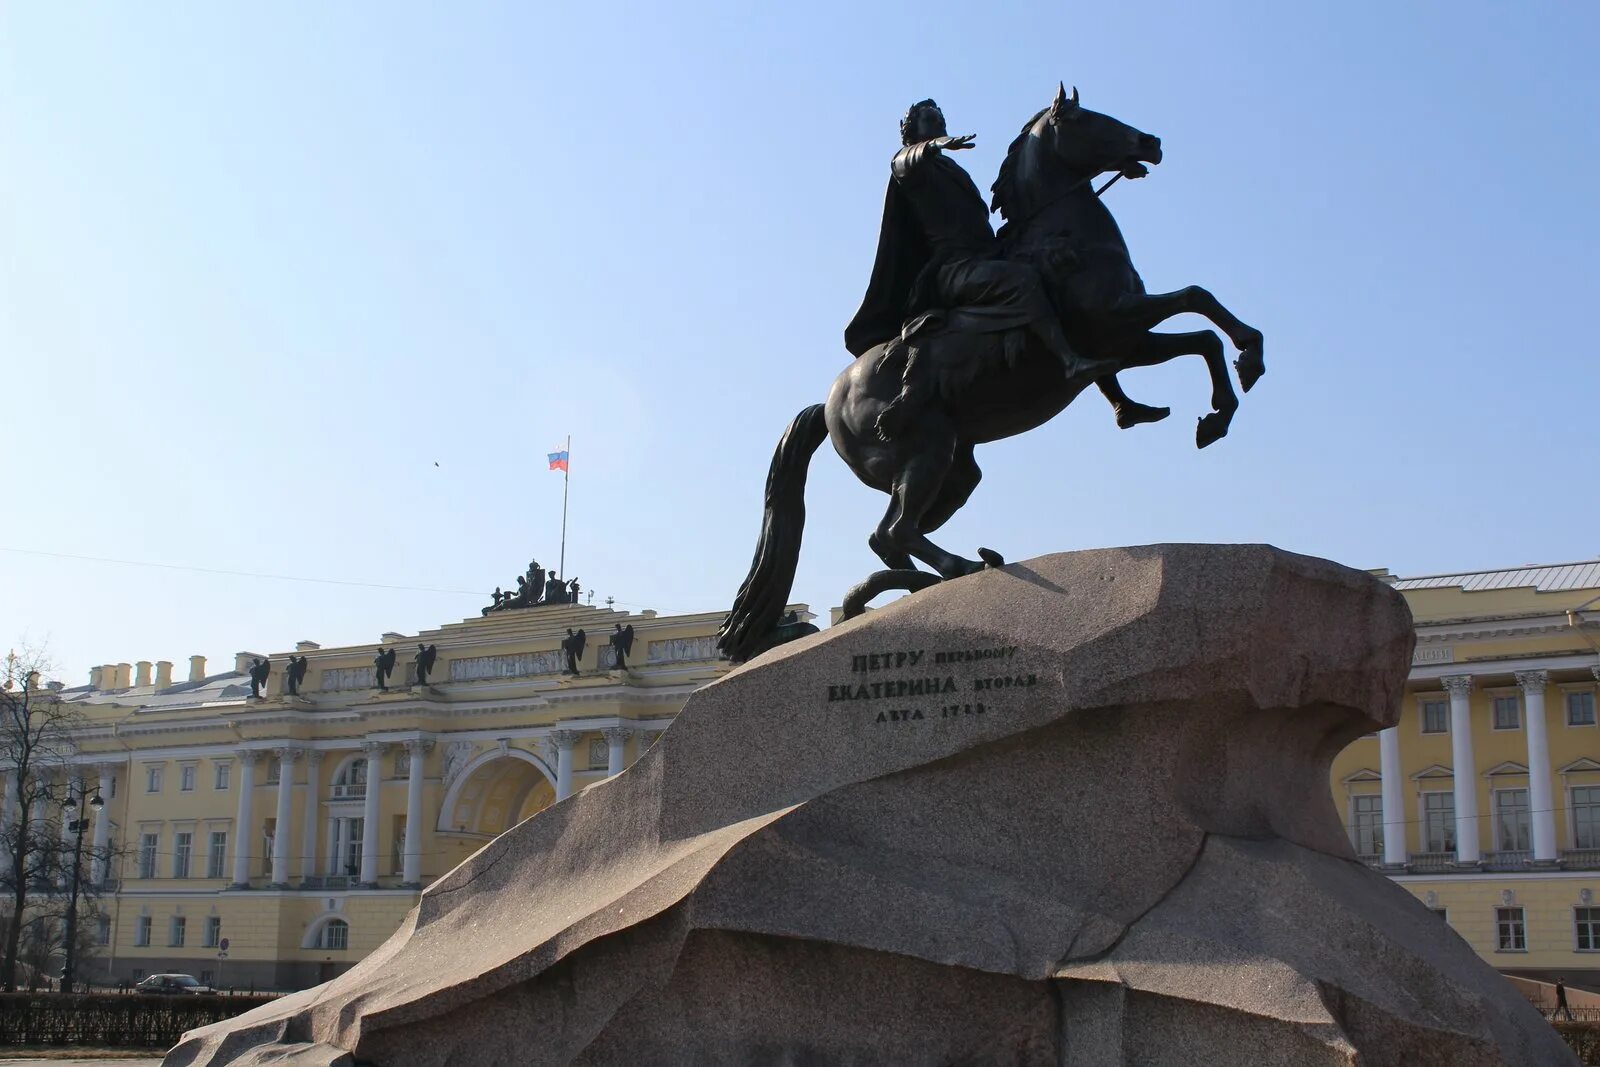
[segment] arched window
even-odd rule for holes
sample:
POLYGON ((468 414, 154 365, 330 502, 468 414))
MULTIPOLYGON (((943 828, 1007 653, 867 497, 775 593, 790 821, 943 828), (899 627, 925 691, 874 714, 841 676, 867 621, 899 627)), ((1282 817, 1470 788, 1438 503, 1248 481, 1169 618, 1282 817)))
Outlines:
POLYGON ((332 783, 332 798, 339 799, 361 798, 365 796, 367 777, 367 761, 361 757, 356 757, 343 764, 338 771, 332 783))
POLYGON ((316 947, 321 949, 332 950, 344 950, 348 948, 348 924, 342 919, 330 919, 322 928, 318 936, 316 947))

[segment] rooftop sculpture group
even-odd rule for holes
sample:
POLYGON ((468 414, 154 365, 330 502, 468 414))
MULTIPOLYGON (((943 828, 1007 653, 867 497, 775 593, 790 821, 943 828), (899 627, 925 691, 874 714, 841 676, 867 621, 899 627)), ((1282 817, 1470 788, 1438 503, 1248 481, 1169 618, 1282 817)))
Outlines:
POLYGON ((1146 292, 1115 221, 1092 184, 1101 173, 1138 179, 1163 158, 1159 139, 1086 107, 1062 85, 1049 106, 1029 119, 1009 148, 988 204, 951 154, 972 147, 972 135, 949 136, 942 111, 931 99, 912 105, 901 124, 902 147, 893 156, 877 252, 865 299, 845 332, 846 348, 857 358, 836 379, 825 403, 805 407, 782 435, 770 466, 763 523, 752 566, 721 629, 719 644, 731 658, 742 661, 773 645, 796 571, 804 522, 804 485, 810 457, 826 437, 864 484, 890 495, 889 507, 867 543, 885 565, 846 596, 846 615, 860 612, 869 598, 890 589, 914 590, 1002 563, 1000 554, 982 548, 975 560, 951 553, 929 539, 968 499, 981 480, 974 447, 1031 430, 1059 414, 1091 381, 1107 396, 1123 428, 1164 418, 1168 410, 1131 402, 1116 379, 1119 372, 1193 354, 1204 358, 1212 381, 1211 412, 1200 419, 1195 440, 1202 449, 1225 435, 1238 402, 1229 378, 1222 340, 1213 330, 1158 334, 1152 328, 1177 314, 1195 312, 1210 320, 1241 352, 1233 365, 1246 392, 1264 372, 1262 333, 1241 321, 1199 285, 1157 295, 1146 292), (1007 220, 997 234, 990 226, 990 207, 1007 220))
POLYGON ((492 603, 482 609, 481 614, 486 616, 494 612, 511 609, 554 604, 578 604, 581 591, 578 579, 562 580, 554 571, 547 573, 537 560, 532 560, 525 574, 516 577, 516 591, 507 593, 497 586, 492 595, 492 603))

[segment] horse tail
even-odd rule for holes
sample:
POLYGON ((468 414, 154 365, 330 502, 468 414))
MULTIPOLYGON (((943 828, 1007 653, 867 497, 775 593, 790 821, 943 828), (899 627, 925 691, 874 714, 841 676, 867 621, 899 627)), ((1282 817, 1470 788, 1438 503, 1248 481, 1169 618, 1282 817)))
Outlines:
POLYGON ((731 660, 742 661, 755 654, 781 620, 796 574, 805 519, 804 490, 810 458, 827 435, 823 404, 816 404, 803 409, 786 429, 775 450, 766 484, 762 527, 750 569, 719 632, 718 645, 731 660))

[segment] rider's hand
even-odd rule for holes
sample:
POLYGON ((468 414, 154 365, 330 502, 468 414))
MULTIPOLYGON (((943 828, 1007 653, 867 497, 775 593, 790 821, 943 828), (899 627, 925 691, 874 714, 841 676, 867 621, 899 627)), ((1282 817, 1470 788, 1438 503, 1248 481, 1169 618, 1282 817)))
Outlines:
POLYGON ((934 139, 933 143, 934 147, 945 150, 958 150, 972 148, 975 135, 963 135, 955 137, 946 136, 934 139))

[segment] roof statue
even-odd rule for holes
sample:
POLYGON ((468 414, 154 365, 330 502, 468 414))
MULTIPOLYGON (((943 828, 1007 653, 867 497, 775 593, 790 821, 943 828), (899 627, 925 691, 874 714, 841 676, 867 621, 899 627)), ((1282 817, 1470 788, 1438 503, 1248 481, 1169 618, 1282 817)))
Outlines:
POLYGON ((290 655, 284 674, 286 694, 291 695, 299 695, 300 687, 303 683, 308 669, 308 658, 302 655, 298 657, 290 655))
POLYGON ((625 627, 620 623, 616 623, 614 632, 609 639, 610 647, 614 650, 617 669, 625 671, 629 668, 625 658, 631 654, 634 640, 634 627, 630 624, 625 627))
POLYGON ((419 643, 415 662, 416 666, 416 676, 415 685, 420 686, 427 686, 428 676, 433 670, 437 656, 437 647, 434 643, 425 646, 419 643))
POLYGON ((376 688, 387 691, 387 681, 395 667, 397 655, 395 649, 380 647, 374 659, 376 688))
POLYGON ((845 331, 845 346, 855 358, 836 379, 826 401, 803 408, 780 438, 767 478, 763 522, 751 568, 720 631, 719 646, 734 660, 746 660, 774 643, 794 579, 804 523, 804 483, 811 456, 826 438, 863 483, 890 496, 888 508, 867 543, 884 564, 845 598, 846 617, 860 612, 871 597, 892 589, 915 590, 1004 563, 1000 553, 980 548, 977 560, 954 554, 928 538, 965 504, 981 480, 975 446, 1024 433, 1058 415, 1092 382, 1111 403, 1123 428, 1164 418, 1168 410, 1131 402, 1116 379, 1119 372, 1188 356, 1201 356, 1211 377, 1210 411, 1199 420, 1195 441, 1202 449, 1226 435, 1238 401, 1228 375, 1222 339, 1212 330, 1160 334, 1152 329, 1177 314, 1196 313, 1211 321, 1240 352, 1233 365, 1246 392, 1265 373, 1262 333, 1238 319, 1204 288, 1192 285, 1169 293, 1146 293, 1115 220, 1092 183, 1100 174, 1139 179, 1163 159, 1160 139, 1085 107, 1061 85, 1050 105, 1031 116, 1011 144, 986 206, 969 176, 950 156, 971 146, 973 135, 949 136, 942 111, 931 99, 913 104, 901 124, 901 147, 893 154, 877 250, 864 301, 845 331), (1007 220, 997 234, 989 225, 990 206, 1007 220))
POLYGON ((258 699, 262 696, 261 691, 265 685, 270 674, 270 661, 259 658, 253 658, 247 673, 250 680, 251 697, 258 699))
POLYGON ((561 643, 561 648, 565 655, 567 665, 566 672, 575 676, 579 675, 579 664, 583 655, 586 643, 586 633, 584 629, 580 628, 575 631, 570 626, 567 630, 567 636, 561 643))

